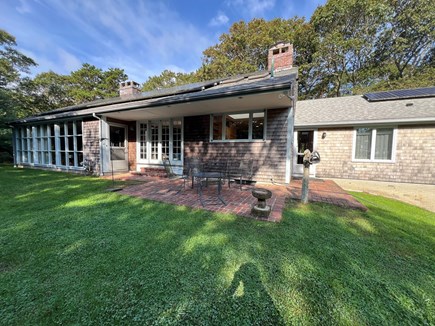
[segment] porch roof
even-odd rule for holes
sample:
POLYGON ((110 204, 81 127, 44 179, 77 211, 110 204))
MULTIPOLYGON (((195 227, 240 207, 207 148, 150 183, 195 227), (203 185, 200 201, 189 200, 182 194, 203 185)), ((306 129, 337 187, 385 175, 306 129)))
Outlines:
POLYGON ((205 82, 186 85, 181 87, 142 93, 136 96, 120 97, 90 102, 75 106, 45 112, 35 116, 14 121, 10 125, 23 123, 42 122, 53 120, 65 119, 97 115, 130 121, 197 115, 223 112, 275 108, 285 108, 293 105, 294 94, 297 90, 295 85, 297 78, 297 69, 293 68, 277 73, 273 77, 267 72, 260 72, 205 82))

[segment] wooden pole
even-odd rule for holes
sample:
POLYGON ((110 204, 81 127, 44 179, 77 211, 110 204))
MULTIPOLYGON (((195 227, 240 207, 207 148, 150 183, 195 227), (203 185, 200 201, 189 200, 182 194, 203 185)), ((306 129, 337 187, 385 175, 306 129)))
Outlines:
POLYGON ((303 162, 304 168, 302 186, 301 202, 304 204, 308 204, 309 184, 309 172, 311 153, 309 149, 306 149, 304 152, 303 162))

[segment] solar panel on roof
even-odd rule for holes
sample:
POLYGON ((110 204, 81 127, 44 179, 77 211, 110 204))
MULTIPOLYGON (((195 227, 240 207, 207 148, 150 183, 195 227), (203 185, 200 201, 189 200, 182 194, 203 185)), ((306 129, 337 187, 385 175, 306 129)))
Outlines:
POLYGON ((142 93, 142 98, 146 99, 147 98, 160 97, 170 95, 180 94, 185 93, 197 91, 207 88, 214 85, 223 79, 218 79, 220 80, 214 80, 202 82, 193 83, 169 88, 162 89, 150 91, 142 93))
POLYGON ((383 92, 369 93, 363 95, 367 100, 372 102, 379 101, 394 100, 405 99, 420 98, 427 97, 431 97, 435 96, 435 87, 429 87, 425 88, 410 89, 400 90, 395 90, 383 92))

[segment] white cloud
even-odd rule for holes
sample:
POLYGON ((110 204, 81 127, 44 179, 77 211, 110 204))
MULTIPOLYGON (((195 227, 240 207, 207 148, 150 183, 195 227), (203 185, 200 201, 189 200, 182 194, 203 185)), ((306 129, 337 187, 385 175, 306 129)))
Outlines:
POLYGON ((228 23, 229 19, 225 14, 224 12, 220 11, 219 11, 215 17, 211 19, 210 23, 209 21, 209 26, 220 26, 225 25, 228 23))
POLYGON ((42 2, 22 0, 11 5, 0 0, 0 12, 5 12, 2 22, 5 28, 18 38, 18 50, 25 50, 40 65, 32 70, 34 74, 50 70, 62 74, 67 74, 80 67, 82 63, 86 62, 105 69, 112 67, 124 69, 131 79, 142 82, 152 75, 159 75, 165 68, 180 72, 189 72, 198 69, 201 64, 202 51, 216 42, 217 38, 212 32, 189 21, 166 2, 147 0, 126 2, 115 0, 101 0, 97 1, 81 0, 46 0, 42 2), (22 12, 32 11, 24 16, 18 12, 18 5, 22 12))
POLYGON ((117 67, 124 69, 129 76, 138 75, 142 76, 139 81, 144 80, 149 76, 146 72, 155 71, 159 74, 168 66, 175 65, 184 71, 191 71, 200 67, 202 51, 213 43, 211 39, 204 36, 203 32, 189 22, 182 19, 179 14, 161 2, 149 1, 143 1, 133 4, 127 5, 123 2, 112 0, 105 0, 101 2, 96 2, 84 0, 78 1, 64 1, 60 2, 52 0, 51 4, 70 24, 81 31, 93 44, 84 50, 90 51, 94 48, 99 48, 92 53, 80 53, 82 57, 102 57, 101 62, 106 64, 109 62, 118 63, 117 67), (127 66, 142 70, 131 71, 127 66), (133 65, 133 61, 139 63, 133 65), (145 65, 148 69, 143 69, 145 65))
POLYGON ((81 62, 77 57, 65 50, 61 48, 57 48, 58 61, 61 67, 63 67, 63 70, 70 71, 76 70, 80 67, 82 63, 81 62))
POLYGON ((31 6, 28 2, 29 1, 23 0, 19 0, 20 5, 16 7, 16 10, 21 14, 32 13, 31 6))
POLYGON ((266 12, 274 9, 275 5, 275 0, 226 0, 226 5, 236 7, 247 15, 251 18, 254 17, 259 17, 264 16, 266 12))

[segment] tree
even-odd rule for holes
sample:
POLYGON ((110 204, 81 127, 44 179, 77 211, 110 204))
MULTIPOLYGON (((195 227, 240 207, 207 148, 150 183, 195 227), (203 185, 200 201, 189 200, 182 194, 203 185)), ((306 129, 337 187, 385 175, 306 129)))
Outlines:
POLYGON ((12 35, 1 29, 0 30, 0 162, 11 161, 12 157, 11 130, 7 124, 10 121, 17 118, 20 113, 21 107, 15 95, 16 94, 14 88, 20 80, 21 73, 28 73, 30 68, 31 67, 37 65, 34 61, 20 52, 16 48, 16 40, 12 35))
POLYGON ((314 55, 315 66, 321 77, 319 83, 323 86, 318 89, 315 96, 339 96, 352 93, 352 89, 365 81, 371 73, 372 63, 374 59, 375 51, 373 44, 375 44, 383 22, 383 17, 386 7, 382 1, 374 0, 329 0, 324 6, 318 7, 311 18, 311 22, 319 38, 319 44, 314 55))
POLYGON ((8 33, 4 30, 0 29, 0 87, 5 87, 9 84, 18 81, 20 78, 20 72, 28 73, 30 67, 38 65, 32 59, 26 56, 20 52, 15 48, 17 44, 16 43, 15 37, 8 33))
POLYGON ((190 83, 199 82, 199 77, 196 72, 186 73, 180 73, 182 72, 177 73, 169 70, 164 70, 160 75, 156 76, 152 76, 148 78, 146 82, 142 86, 142 91, 149 91, 153 90, 178 86, 190 83))
POLYGON ((429 0, 388 0, 387 4, 385 17, 380 35, 375 45, 378 64, 382 64, 387 67, 386 74, 388 79, 398 79, 412 76, 417 68, 433 61, 435 41, 435 12, 433 9, 433 2, 429 0))
POLYGON ((218 78, 265 69, 267 69, 267 59, 268 49, 279 41, 292 41, 297 27, 304 23, 304 19, 295 17, 287 20, 278 18, 268 21, 261 19, 254 19, 247 23, 243 21, 234 24, 230 27, 229 34, 225 33, 220 36, 219 43, 203 51, 203 63, 198 72, 201 80, 218 78))
POLYGON ((72 72, 68 79, 70 89, 68 92, 75 104, 106 98, 114 97, 117 96, 120 82, 129 78, 125 73, 123 69, 115 68, 109 68, 109 70, 105 71, 87 63, 84 63, 80 69, 72 72))

